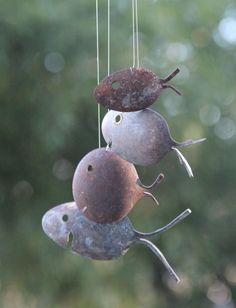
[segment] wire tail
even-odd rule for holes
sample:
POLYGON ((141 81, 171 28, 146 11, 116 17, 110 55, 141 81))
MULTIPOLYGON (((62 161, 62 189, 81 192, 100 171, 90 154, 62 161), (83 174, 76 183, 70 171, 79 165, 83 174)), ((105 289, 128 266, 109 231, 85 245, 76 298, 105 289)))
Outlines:
POLYGON ((158 207, 159 205, 159 201, 158 203, 157 199, 153 196, 154 195, 149 192, 145 191, 144 194, 145 195, 149 196, 151 199, 152 197, 152 199, 155 203, 158 207))
POLYGON ((161 79, 161 81, 163 89, 168 88, 170 88, 179 95, 182 95, 182 93, 173 86, 168 84, 168 82, 174 78, 180 71, 180 69, 178 68, 175 70, 165 78, 163 79, 161 79))
POLYGON ((179 147, 183 147, 196 144, 204 142, 206 139, 207 138, 203 138, 195 140, 190 139, 183 142, 177 143, 178 148, 179 147))
POLYGON ((168 84, 166 85, 165 83, 163 86, 163 89, 168 88, 170 88, 179 95, 181 96, 182 94, 180 91, 173 86, 168 84))
POLYGON ((175 70, 165 78, 163 80, 164 83, 167 83, 168 82, 176 76, 180 71, 180 69, 178 68, 175 70))
POLYGON ((186 209, 185 211, 180 214, 170 222, 166 225, 163 227, 157 229, 151 232, 145 232, 147 233, 140 232, 135 230, 135 232, 137 235, 137 236, 142 238, 151 237, 153 236, 164 232, 167 231, 186 218, 188 216, 191 214, 191 210, 190 209, 186 209))
POLYGON ((184 165, 185 168, 190 178, 193 177, 194 177, 193 174, 192 170, 188 162, 181 152, 175 147, 172 147, 172 148, 176 153, 179 159, 180 163, 180 164, 184 165))
POLYGON ((163 264, 172 277, 173 277, 178 284, 180 281, 180 279, 168 262, 162 252, 151 242, 145 239, 141 238, 140 237, 137 242, 142 244, 148 247, 159 259, 163 264))
POLYGON ((157 186, 162 182, 164 178, 164 174, 160 173, 155 180, 151 185, 147 186, 143 184, 142 183, 139 178, 137 182, 138 184, 138 185, 147 190, 150 190, 157 186))

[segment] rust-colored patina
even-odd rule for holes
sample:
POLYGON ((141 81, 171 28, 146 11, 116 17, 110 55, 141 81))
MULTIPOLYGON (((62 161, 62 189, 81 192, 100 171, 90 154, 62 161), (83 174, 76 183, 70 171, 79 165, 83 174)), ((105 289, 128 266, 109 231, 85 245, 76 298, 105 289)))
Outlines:
POLYGON ((206 139, 193 140, 189 140, 182 142, 175 141, 171 136, 167 122, 160 114, 150 109, 146 109, 140 111, 124 113, 126 112, 109 111, 105 116, 102 123, 102 130, 104 138, 108 144, 111 144, 112 150, 118 154, 124 159, 134 164, 148 166, 146 165, 156 164, 160 162, 166 154, 173 150, 176 152, 181 162, 186 168, 190 177, 193 176, 192 170, 186 160, 177 148, 178 147, 186 146, 198 143, 203 141, 206 139))
POLYGON ((157 256, 174 279, 178 282, 179 278, 167 261, 161 252, 153 243, 146 239, 146 238, 163 233, 168 230, 188 216, 192 212, 188 209, 186 210, 165 226, 148 233, 139 232, 134 229, 129 219, 126 217, 119 221, 109 224, 102 224, 94 222, 86 218, 84 214, 80 211, 75 202, 69 202, 57 206, 51 209, 44 214, 42 221, 42 227, 47 236, 63 248, 67 248, 71 239, 71 247, 72 251, 85 257, 97 260, 110 260, 118 258, 125 254, 130 247, 136 244, 142 244, 148 247, 157 256))
POLYGON ((120 220, 127 215, 137 201, 146 195, 150 196, 156 201, 155 199, 149 191, 162 180, 164 176, 160 174, 154 183, 149 187, 142 185, 140 181, 134 165, 128 162, 123 159, 113 151, 105 148, 96 149, 87 154, 79 163, 75 172, 73 180, 73 196, 79 208, 87 218, 99 223, 109 223, 120 220))
POLYGON ((177 94, 182 95, 179 91, 167 83, 180 71, 178 68, 165 78, 163 79, 159 77, 151 71, 145 68, 140 68, 130 67, 132 68, 125 69, 115 72, 101 81, 95 90, 95 96, 98 103, 109 109, 119 111, 130 112, 140 110, 148 107, 153 104, 160 94, 163 89, 170 88, 174 90, 177 94))

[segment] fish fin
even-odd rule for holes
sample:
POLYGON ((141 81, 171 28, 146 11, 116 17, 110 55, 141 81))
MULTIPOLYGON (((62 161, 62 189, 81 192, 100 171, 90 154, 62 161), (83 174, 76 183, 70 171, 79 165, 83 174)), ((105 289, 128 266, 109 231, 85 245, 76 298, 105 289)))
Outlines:
POLYGON ((158 207, 159 206, 159 202, 157 200, 153 195, 154 194, 149 193, 151 192, 144 191, 144 194, 152 198, 152 199, 155 203, 158 207))
POLYGON ((172 148, 176 153, 179 159, 180 163, 180 164, 184 165, 185 168, 189 176, 190 177, 194 177, 192 170, 188 162, 181 152, 175 147, 172 147, 172 148))
POLYGON ((143 184, 142 183, 139 178, 137 181, 137 184, 141 187, 145 189, 150 190, 155 187, 159 185, 162 181, 164 178, 164 174, 160 173, 155 180, 151 185, 147 186, 143 184))
POLYGON ((170 88, 179 95, 181 96, 182 94, 180 91, 173 86, 168 84, 164 84, 163 87, 163 89, 170 88))
POLYGON ((187 146, 200 143, 205 141, 207 139, 205 138, 200 138, 202 139, 194 140, 190 139, 183 142, 177 143, 177 146, 183 147, 184 145, 184 147, 187 146))
POLYGON ((173 219, 173 220, 163 227, 157 229, 151 232, 145 232, 145 233, 135 230, 135 234, 136 233, 138 237, 144 238, 147 237, 151 237, 153 236, 164 232, 167 231, 173 227, 184 219, 189 215, 191 214, 191 210, 190 209, 186 209, 186 210, 173 219))
POLYGON ((166 78, 162 79, 164 83, 167 83, 168 82, 176 76, 180 71, 179 67, 178 69, 177 67, 173 72, 169 74, 166 78))
POLYGON ((180 279, 168 262, 162 252, 151 242, 145 239, 141 238, 137 240, 137 243, 140 243, 148 247, 159 259, 163 264, 172 277, 173 277, 178 284, 180 281, 180 279))

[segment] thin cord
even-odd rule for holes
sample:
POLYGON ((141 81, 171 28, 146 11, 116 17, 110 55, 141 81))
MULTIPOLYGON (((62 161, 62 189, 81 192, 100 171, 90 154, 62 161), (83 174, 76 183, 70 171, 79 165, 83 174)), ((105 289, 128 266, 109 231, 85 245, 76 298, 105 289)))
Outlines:
POLYGON ((100 80, 100 69, 99 52, 99 17, 98 4, 98 0, 96 0, 96 42, 97 46, 96 44, 97 50, 97 84, 99 84, 100 80))
POLYGON ((135 0, 135 15, 136 31, 136 45, 137 61, 137 67, 141 66, 140 65, 139 47, 139 30, 138 23, 139 25, 138 20, 138 0, 135 0))
POLYGON ((135 3, 134 1, 136 0, 132 0, 132 28, 133 32, 132 36, 133 42, 132 41, 133 45, 132 47, 133 51, 133 67, 135 67, 136 63, 136 55, 135 40, 135 3))
MULTIPOLYGON (((96 0, 96 39, 97 57, 97 84, 101 83, 100 82, 100 69, 99 52, 99 15, 98 4, 98 0, 96 0)), ((98 145, 100 149, 101 147, 101 111, 100 104, 98 104, 98 108, 97 112, 98 118, 98 145)))
POLYGON ((107 18, 108 23, 107 28, 108 26, 108 35, 107 42, 108 40, 107 53, 107 67, 108 77, 110 74, 110 0, 108 0, 108 12, 107 10, 108 20, 107 18))

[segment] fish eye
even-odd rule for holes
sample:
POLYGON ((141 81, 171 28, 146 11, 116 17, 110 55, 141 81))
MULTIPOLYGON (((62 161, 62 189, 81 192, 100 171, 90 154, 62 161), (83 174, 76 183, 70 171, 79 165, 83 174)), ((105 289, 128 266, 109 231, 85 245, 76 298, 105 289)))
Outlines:
POLYGON ((93 170, 93 166, 92 165, 88 165, 87 170, 89 172, 93 170))
POLYGON ((119 82, 115 81, 114 82, 113 81, 111 85, 112 89, 116 90, 120 88, 121 84, 119 82))
POLYGON ((120 125, 118 124, 122 124, 121 123, 123 119, 123 118, 122 114, 118 114, 117 116, 116 114, 115 120, 115 124, 120 125))
POLYGON ((67 222, 69 220, 69 216, 66 214, 65 213, 62 217, 63 222, 67 222))

